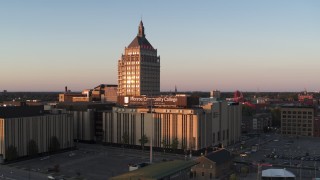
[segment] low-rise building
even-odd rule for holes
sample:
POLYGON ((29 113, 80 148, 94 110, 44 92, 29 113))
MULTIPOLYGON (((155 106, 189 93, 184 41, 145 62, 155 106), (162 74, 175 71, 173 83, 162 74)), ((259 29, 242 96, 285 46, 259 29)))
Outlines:
POLYGON ((170 161, 157 163, 149 165, 145 167, 132 171, 113 177, 110 178, 110 180, 170 180, 175 180, 188 179, 190 175, 190 171, 191 167, 198 163, 194 161, 192 161, 173 160, 175 161, 170 161))
POLYGON ((117 101, 117 85, 105 84, 101 84, 92 89, 87 89, 82 91, 82 93, 71 93, 71 92, 67 90, 67 86, 64 93, 59 94, 59 102, 93 102, 91 101, 100 102, 109 102, 116 103, 117 101))
POLYGON ((265 128, 271 127, 272 125, 272 118, 271 113, 261 113, 253 115, 252 124, 252 130, 255 132, 260 133, 265 131, 265 128))
POLYGON ((215 151, 203 156, 200 157, 195 161, 199 163, 193 167, 192 167, 190 176, 192 179, 203 180, 214 179, 219 178, 223 175, 228 175, 229 172, 233 163, 233 157, 232 153, 225 149, 220 149, 216 151, 215 151))

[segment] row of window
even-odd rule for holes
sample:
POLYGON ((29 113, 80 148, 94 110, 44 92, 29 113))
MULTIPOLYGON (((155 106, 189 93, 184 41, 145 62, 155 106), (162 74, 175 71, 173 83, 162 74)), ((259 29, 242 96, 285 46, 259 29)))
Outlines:
POLYGON ((308 123, 312 124, 312 120, 303 120, 289 119, 282 119, 282 122, 287 122, 291 123, 289 122, 298 123, 308 123))
POLYGON ((294 127, 302 127, 300 126, 305 127, 312 127, 312 124, 295 124, 287 123, 289 124, 283 123, 282 122, 282 126, 286 126, 291 127, 289 126, 294 127))
MULTIPOLYGON (((196 171, 191 171, 190 174, 190 179, 196 178, 197 176, 197 175, 196 171)), ((213 179, 213 174, 211 173, 209 173, 209 178, 212 179, 213 179)), ((205 172, 203 172, 202 171, 201 176, 205 176, 205 172)))
POLYGON ((122 78, 122 79, 125 83, 125 80, 129 80, 134 79, 132 80, 136 79, 140 79, 140 76, 133 76, 135 75, 129 76, 125 76, 125 74, 122 78))
POLYGON ((312 113, 310 110, 309 112, 303 111, 304 112, 298 111, 282 111, 283 114, 307 114, 312 115, 312 113))
POLYGON ((131 71, 133 72, 129 71, 127 71, 123 74, 130 75, 132 74, 134 76, 135 75, 139 75, 141 73, 138 71, 131 71))
POLYGON ((140 68, 140 66, 128 66, 123 69, 125 70, 132 70, 130 69, 135 70, 139 70, 140 68))
MULTIPOLYGON (((283 115, 282 118, 301 118, 306 119, 307 117, 307 116, 295 116, 287 115, 283 115)), ((312 119, 312 116, 308 116, 308 118, 308 119, 312 119)))
POLYGON ((128 61, 124 63, 127 65, 130 65, 133 64, 131 65, 140 64, 140 61, 130 61, 132 62, 128 61))
POLYGON ((301 128, 303 129, 299 128, 295 129, 297 128, 291 128, 287 127, 289 128, 282 128, 282 130, 293 131, 312 131, 312 129, 311 128, 305 129, 307 128, 301 128))
POLYGON ((289 132, 285 131, 282 131, 282 134, 290 134, 297 135, 301 135, 308 136, 306 135, 311 136, 312 136, 312 133, 308 132, 310 133, 304 132, 300 133, 300 132, 295 133, 297 132, 293 132, 287 131, 289 132))
MULTIPOLYGON (((222 133, 222 140, 224 141, 226 138, 229 139, 229 130, 223 130, 222 133)), ((221 133, 219 130, 217 133, 218 138, 217 136, 217 141, 221 141, 221 133)), ((214 145, 216 141, 216 137, 214 132, 212 137, 213 141, 213 143, 214 145)))

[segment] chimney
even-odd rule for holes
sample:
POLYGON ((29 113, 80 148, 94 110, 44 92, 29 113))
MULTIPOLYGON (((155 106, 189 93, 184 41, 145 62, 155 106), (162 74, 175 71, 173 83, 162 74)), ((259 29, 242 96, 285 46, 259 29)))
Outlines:
POLYGON ((68 93, 68 89, 66 85, 65 88, 65 93, 68 93))

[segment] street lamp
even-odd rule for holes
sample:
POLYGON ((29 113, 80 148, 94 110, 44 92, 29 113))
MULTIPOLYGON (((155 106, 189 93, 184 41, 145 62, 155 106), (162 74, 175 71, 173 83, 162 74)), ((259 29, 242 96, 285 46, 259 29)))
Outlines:
POLYGON ((302 160, 301 158, 300 165, 300 170, 299 175, 300 173, 299 177, 300 175, 300 180, 301 180, 301 175, 302 177, 301 172, 302 164, 302 160))
POLYGON ((151 99, 151 109, 150 107, 151 115, 151 127, 152 125, 151 130, 150 145, 150 164, 152 164, 153 160, 153 140, 154 124, 153 112, 152 105, 153 105, 152 98, 151 99))
POLYGON ((314 166, 315 171, 314 174, 315 172, 315 177, 314 177, 316 180, 317 176, 316 178, 317 174, 317 161, 315 161, 314 166))

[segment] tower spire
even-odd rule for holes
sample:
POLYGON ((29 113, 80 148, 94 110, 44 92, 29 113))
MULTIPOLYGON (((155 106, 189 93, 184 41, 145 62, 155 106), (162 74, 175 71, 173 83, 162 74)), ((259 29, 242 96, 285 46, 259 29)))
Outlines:
POLYGON ((138 36, 141 37, 145 37, 144 28, 143 24, 142 19, 141 19, 138 30, 138 36))

